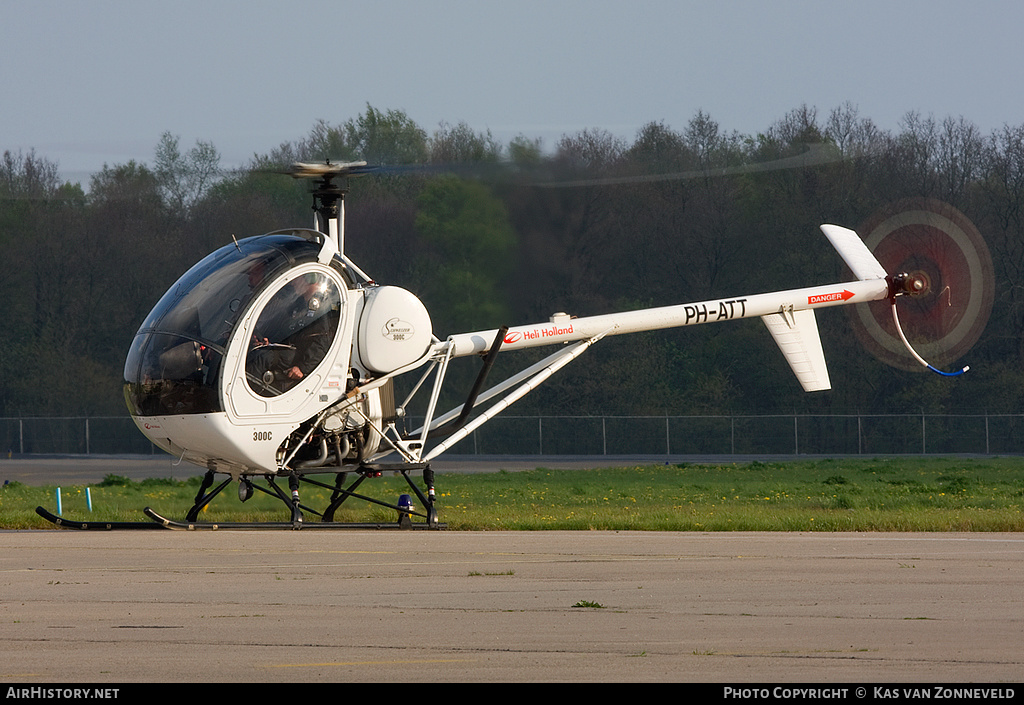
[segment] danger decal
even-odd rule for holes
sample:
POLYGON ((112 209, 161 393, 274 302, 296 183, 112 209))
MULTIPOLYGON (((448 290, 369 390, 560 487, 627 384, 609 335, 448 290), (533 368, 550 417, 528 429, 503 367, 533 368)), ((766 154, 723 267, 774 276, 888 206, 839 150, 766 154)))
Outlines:
POLYGON ((848 290, 844 290, 841 292, 835 292, 808 296, 808 304, 814 304, 841 301, 845 301, 856 295, 848 290))

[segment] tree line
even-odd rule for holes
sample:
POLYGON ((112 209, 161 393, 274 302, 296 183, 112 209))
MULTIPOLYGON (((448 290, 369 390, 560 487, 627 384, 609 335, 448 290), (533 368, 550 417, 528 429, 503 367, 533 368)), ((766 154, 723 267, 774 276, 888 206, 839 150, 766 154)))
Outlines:
MULTIPOLYGON (((0 168, 0 246, 6 257, 0 278, 6 332, 0 341, 0 415, 117 415, 125 412, 120 388, 124 357, 139 324, 167 288, 198 259, 232 240, 285 227, 313 225, 309 184, 274 173, 293 161, 357 160, 394 168, 352 181, 347 201, 347 251, 376 281, 402 286, 421 296, 431 313, 436 335, 543 321, 559 310, 580 316, 831 283, 844 277, 841 261, 817 229, 824 221, 855 228, 881 208, 905 198, 930 198, 951 205, 976 224, 993 256, 996 295, 988 326, 965 360, 972 372, 953 380, 891 367, 875 359, 854 336, 845 307, 820 311, 818 318, 833 385, 831 392, 804 394, 760 321, 745 321, 605 339, 519 404, 516 413, 590 414, 790 413, 1024 411, 1024 124, 984 134, 970 120, 908 113, 895 131, 881 129, 849 103, 824 113, 802 105, 756 135, 729 132, 700 111, 679 130, 657 121, 644 125, 630 142, 598 128, 565 135, 550 147, 522 135, 505 144, 462 123, 440 125, 429 134, 400 110, 367 110, 337 124, 319 120, 306 135, 254 157, 245 167, 224 173, 214 144, 198 141, 186 149, 171 132, 159 136, 152 162, 107 165, 84 185, 62 182, 57 164, 34 152, 4 152, 0 168)), ((499 366, 520 367, 531 353, 499 355, 499 366)))

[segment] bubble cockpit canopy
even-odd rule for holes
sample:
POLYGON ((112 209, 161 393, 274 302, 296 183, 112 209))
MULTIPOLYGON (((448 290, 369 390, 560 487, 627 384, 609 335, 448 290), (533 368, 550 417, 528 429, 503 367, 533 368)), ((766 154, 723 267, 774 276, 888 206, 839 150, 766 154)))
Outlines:
MULTIPOLYGON (((304 263, 315 262, 321 250, 321 244, 300 234, 276 233, 242 240, 218 249, 187 271, 163 296, 139 329, 127 357, 124 373, 125 399, 133 416, 160 416, 222 412, 224 403, 219 389, 224 359, 234 331, 261 292, 287 270, 304 263)), ((320 280, 319 304, 324 303, 322 314, 330 312, 337 290, 320 280)), ((253 383, 254 391, 265 396, 279 393, 281 388, 253 383)), ((336 319, 327 333, 332 339, 336 328, 336 319)), ((310 308, 309 317, 321 321, 310 308)))

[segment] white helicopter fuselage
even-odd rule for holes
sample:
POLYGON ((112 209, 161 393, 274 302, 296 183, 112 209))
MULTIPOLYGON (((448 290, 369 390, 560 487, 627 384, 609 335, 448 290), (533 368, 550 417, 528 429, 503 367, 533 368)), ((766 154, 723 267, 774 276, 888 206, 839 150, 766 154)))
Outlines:
MULTIPOLYGON (((374 172, 362 162, 293 165, 289 173, 298 178, 314 178, 315 227, 279 231, 227 244, 195 265, 162 297, 137 332, 125 363, 125 400, 138 427, 153 443, 179 459, 207 468, 194 504, 178 527, 194 528, 199 513, 233 480, 243 503, 259 488, 288 505, 292 520, 273 527, 300 528, 305 510, 317 513, 324 527, 350 526, 333 518, 350 497, 393 508, 398 514, 398 528, 412 528, 412 514, 426 519, 419 526, 439 529, 432 462, 607 336, 760 317, 805 391, 828 390, 831 385, 815 316, 819 308, 889 299, 894 324, 904 344, 919 363, 943 375, 916 354, 899 327, 896 296, 925 293, 929 284, 924 273, 887 273, 854 231, 829 224, 820 227, 854 275, 853 281, 583 317, 557 312, 545 322, 435 337, 426 307, 411 291, 375 283, 344 255, 344 186, 334 182, 374 172), (437 408, 451 360, 476 355, 483 364, 463 404, 440 414, 437 408), (543 346, 555 350, 490 387, 484 386, 498 354, 543 346), (411 492, 392 504, 355 492, 363 481, 388 471, 404 475, 411 492), (303 482, 331 490, 322 512, 300 504, 299 487, 303 482), (421 427, 408 431, 405 409, 422 391, 429 390, 421 427), (394 379, 414 371, 420 376, 404 401, 396 400, 394 379), (275 483, 275 476, 287 477, 288 494, 275 483), (423 489, 408 477, 414 471, 422 474, 423 489), (334 474, 333 488, 316 476, 334 474), (214 487, 217 472, 230 476, 214 487), (252 481, 264 475, 266 487, 252 481)), ((147 515, 170 527, 173 523, 147 509, 147 515)), ((233 525, 246 529, 269 524, 242 522, 233 525)))
MULTIPOLYGON (((311 420, 338 438, 358 431, 362 457, 376 450, 383 411, 379 387, 350 394, 357 385, 421 360, 435 341, 426 309, 411 293, 397 287, 377 286, 357 278, 320 232, 296 230, 247 239, 212 254, 184 275, 161 300, 140 329, 125 366, 126 393, 137 427, 159 447, 182 460, 234 475, 276 473, 292 460, 283 444, 311 420), (302 361, 304 346, 316 348, 302 361), (268 275, 268 261, 277 269, 268 275)), ((357 452, 348 446, 345 457, 357 452)))
POLYGON ((225 246, 190 269, 161 300, 140 329, 125 366, 125 396, 138 427, 153 443, 180 459, 234 476, 304 472, 325 468, 338 472, 396 452, 404 463, 422 463, 440 453, 539 384, 604 336, 758 317, 764 321, 806 391, 828 389, 830 384, 814 315, 817 308, 883 299, 892 295, 889 279, 855 232, 834 226, 821 228, 859 279, 845 283, 741 296, 581 318, 558 312, 546 322, 434 338, 429 315, 417 297, 402 288, 376 285, 340 252, 341 233, 333 219, 327 233, 303 229, 276 232, 225 246), (463 412, 518 385, 496 406, 466 426, 459 408, 436 416, 436 401, 450 359, 541 346, 558 346, 557 353, 465 403, 463 412), (423 367, 438 368, 423 427, 411 434, 398 433, 394 422, 402 415, 404 403, 396 407, 390 385, 394 377, 423 367), (457 416, 463 427, 427 451, 433 433, 457 416))

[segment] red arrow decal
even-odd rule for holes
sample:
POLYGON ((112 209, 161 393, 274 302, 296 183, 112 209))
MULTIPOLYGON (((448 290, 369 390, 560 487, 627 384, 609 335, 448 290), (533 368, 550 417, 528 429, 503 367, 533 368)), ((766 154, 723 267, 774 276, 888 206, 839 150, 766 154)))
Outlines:
POLYGON ((844 289, 842 292, 829 293, 810 296, 808 298, 808 304, 813 304, 837 301, 845 301, 856 295, 854 293, 844 289))

